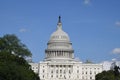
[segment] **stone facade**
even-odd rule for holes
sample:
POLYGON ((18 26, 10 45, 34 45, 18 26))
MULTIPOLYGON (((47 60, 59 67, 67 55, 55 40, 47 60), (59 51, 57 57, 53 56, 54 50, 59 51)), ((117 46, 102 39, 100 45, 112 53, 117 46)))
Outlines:
POLYGON ((58 22, 57 26, 57 30, 51 35, 50 39, 47 44, 48 47, 47 48, 45 51, 45 59, 39 63, 30 63, 31 67, 32 65, 32 71, 33 69, 35 73, 38 73, 41 80, 95 80, 95 75, 103 71, 103 66, 100 64, 94 64, 89 62, 85 63, 83 63, 80 61, 74 59, 74 51, 72 47, 72 42, 71 44, 70 39, 67 33, 62 30, 62 27, 61 18, 60 16, 58 22))

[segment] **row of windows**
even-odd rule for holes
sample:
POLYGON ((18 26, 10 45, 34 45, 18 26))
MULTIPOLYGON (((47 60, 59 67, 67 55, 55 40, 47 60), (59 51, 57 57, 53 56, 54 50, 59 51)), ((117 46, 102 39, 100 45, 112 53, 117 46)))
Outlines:
MULTIPOLYGON (((51 65, 51 67, 72 67, 72 65, 51 65)), ((101 68, 82 68, 82 70, 83 70, 87 69, 85 70, 89 69, 92 70, 90 69, 99 70, 101 68)), ((35 67, 31 67, 34 69, 35 69, 35 67)), ((43 68, 45 67, 43 66, 42 66, 43 68)), ((76 67, 79 68, 79 66, 76 67)), ((38 68, 37 66, 36 69, 38 68)))
MULTIPOLYGON (((56 75, 56 78, 59 78, 57 77, 61 78, 61 77, 65 79, 67 78, 66 75, 58 75, 60 76, 56 75)), ((89 76, 91 77, 86 77, 82 76, 82 79, 93 79, 93 77, 89 76)), ((55 76, 53 75, 49 76, 52 78, 55 76)), ((77 78, 80 78, 79 74, 78 76, 77 74, 77 78)), ((44 78, 45 78, 44 74, 43 77, 44 78)), ((68 77, 71 78, 71 76, 68 77)))
POLYGON ((72 67, 72 65, 51 65, 51 67, 72 67))
POLYGON ((53 36, 52 39, 57 38, 62 38, 67 39, 67 37, 65 36, 53 36))
POLYGON ((33 71, 35 69, 38 69, 38 67, 32 67, 33 71))
MULTIPOLYGON (((96 71, 92 72, 93 71, 87 72, 89 71, 84 72, 83 70, 82 74, 97 74, 97 72, 96 71)), ((79 70, 77 70, 77 73, 79 73, 79 70)))
MULTIPOLYGON (((66 70, 62 71, 64 70, 56 70, 56 73, 66 73, 67 71, 66 70)), ((69 70, 68 73, 71 73, 71 70, 69 70)), ((43 70, 43 73, 45 73, 45 70, 43 70)), ((51 70, 51 73, 53 73, 53 70, 51 70)))
MULTIPOLYGON (((58 75, 60 76, 56 75, 56 78, 60 77, 61 79, 61 77, 65 79, 66 79, 66 76, 64 75, 58 75)), ((52 78, 55 76, 53 75, 49 76, 52 78)), ((45 78, 44 74, 43 77, 44 78, 45 78)), ((68 77, 71 78, 71 76, 68 77)))
POLYGON ((98 74, 97 73, 95 70, 94 72, 90 71, 91 72, 82 72, 82 74, 92 74, 90 75, 94 74, 98 74))
MULTIPOLYGON (((93 68, 91 68, 87 67, 89 68, 85 67, 87 68, 82 68, 83 70, 86 69, 92 69, 99 70, 101 68, 95 68, 97 67, 93 68)), ((77 68, 80 68, 78 65, 77 68)))
POLYGON ((84 77, 83 75, 82 79, 93 79, 93 77, 84 77))
POLYGON ((47 46, 50 46, 48 47, 57 46, 64 46, 69 47, 71 45, 67 43, 53 43, 47 46))
POLYGON ((85 70, 89 69, 92 70, 90 69, 98 70, 101 68, 82 68, 83 70, 87 69, 85 70))
MULTIPOLYGON (((67 70, 56 70, 56 73, 67 73, 65 72, 71 73, 71 70, 65 71, 67 70)), ((90 71, 91 72, 85 71, 87 72, 82 71, 82 74, 97 74, 97 72, 95 70, 94 72, 90 71)), ((51 73, 54 73, 53 69, 52 71, 51 69, 51 73)), ((77 74, 78 73, 81 71, 77 70, 77 74)), ((45 71, 46 70, 43 70, 43 74, 45 71)))
POLYGON ((44 68, 46 67, 41 65, 41 66, 39 67, 44 68))
MULTIPOLYGON (((67 71, 65 69, 64 71, 60 70, 61 71, 56 70, 56 73, 66 73, 67 71)), ((70 74, 71 72, 71 70, 68 71, 70 74)), ((53 73, 53 70, 50 72, 53 73)))
MULTIPOLYGON (((65 80, 66 78, 66 76, 64 75, 58 75, 60 76, 56 75, 56 78, 61 77, 63 78, 63 76, 65 80)), ((52 78, 55 76, 51 75, 51 79, 52 78)), ((71 78, 71 76, 68 77, 71 78)))
MULTIPOLYGON (((91 77, 86 77, 82 76, 82 79, 93 79, 93 77, 89 76, 91 77)), ((78 74, 77 77, 78 78, 80 78, 78 74)))
POLYGON ((56 57, 60 56, 67 57, 72 57, 72 53, 68 52, 64 52, 60 51, 58 52, 56 51, 55 53, 49 52, 47 53, 47 57, 56 57))

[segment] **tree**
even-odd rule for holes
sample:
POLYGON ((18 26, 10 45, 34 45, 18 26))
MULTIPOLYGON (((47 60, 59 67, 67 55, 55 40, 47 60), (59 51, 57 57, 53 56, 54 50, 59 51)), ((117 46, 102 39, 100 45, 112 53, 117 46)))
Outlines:
POLYGON ((27 57, 32 55, 30 51, 28 49, 25 44, 21 43, 21 42, 16 36, 12 34, 13 35, 6 34, 8 35, 6 35, 2 37, 0 37, 0 51, 6 51, 12 54, 13 54, 23 57, 27 57))
POLYGON ((95 80, 114 80, 115 78, 113 74, 115 73, 111 70, 109 71, 103 71, 103 72, 96 75, 95 80))
POLYGON ((119 66, 115 66, 114 69, 114 75, 116 76, 120 76, 119 68, 120 70, 119 66))
POLYGON ((113 70, 106 71, 102 71, 104 72, 98 74, 95 76, 95 80, 120 80, 120 73, 118 69, 120 68, 117 66, 115 66, 113 70))
POLYGON ((25 57, 31 56, 31 53, 30 52, 24 44, 20 42, 20 40, 14 35, 6 35, 2 37, 0 37, 0 80, 40 80, 38 74, 35 74, 31 68, 31 67, 28 63, 24 58, 25 57))
POLYGON ((4 51, 0 52, 0 80, 40 80, 38 75, 34 73, 31 69, 31 67, 24 58, 11 54, 5 51, 3 52, 4 51))

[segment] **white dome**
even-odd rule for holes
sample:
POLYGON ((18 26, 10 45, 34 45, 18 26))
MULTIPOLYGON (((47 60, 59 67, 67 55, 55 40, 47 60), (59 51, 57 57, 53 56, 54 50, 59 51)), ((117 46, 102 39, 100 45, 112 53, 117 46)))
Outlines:
POLYGON ((52 42, 55 41, 68 42, 69 42, 69 37, 67 33, 62 30, 62 28, 58 27, 58 29, 54 32, 52 34, 50 38, 51 43, 52 42))

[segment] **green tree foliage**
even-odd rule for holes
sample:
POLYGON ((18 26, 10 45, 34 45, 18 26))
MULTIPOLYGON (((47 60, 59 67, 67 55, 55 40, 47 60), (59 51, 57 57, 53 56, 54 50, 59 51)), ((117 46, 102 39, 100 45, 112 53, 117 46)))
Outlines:
POLYGON ((119 68, 120 67, 116 66, 115 65, 114 70, 104 71, 103 72, 98 74, 95 76, 95 80, 120 80, 120 75, 119 68))
POLYGON ((96 75, 96 79, 94 80, 114 80, 115 78, 114 74, 113 76, 114 72, 112 70, 110 71, 103 71, 103 72, 96 75))
POLYGON ((27 49, 26 45, 25 45, 22 43, 20 41, 16 36, 12 34, 13 35, 6 34, 8 35, 6 35, 2 37, 0 37, 0 51, 6 51, 13 54, 23 57, 26 57, 31 56, 31 52, 27 49))
POLYGON ((24 58, 24 57, 29 56, 31 56, 31 54, 29 50, 27 49, 25 45, 21 43, 19 39, 14 35, 5 35, 5 36, 0 38, 0 80, 40 80, 38 74, 35 74, 31 69, 31 67, 24 58), (16 54, 12 54, 13 51, 16 54))
POLYGON ((0 80, 39 80, 39 79, 38 75, 34 73, 31 69, 31 66, 26 62, 28 61, 24 60, 24 58, 14 55, 4 51, 5 52, 0 52, 0 80))

